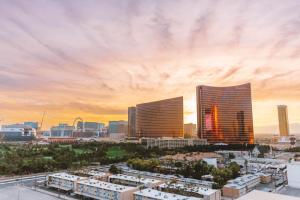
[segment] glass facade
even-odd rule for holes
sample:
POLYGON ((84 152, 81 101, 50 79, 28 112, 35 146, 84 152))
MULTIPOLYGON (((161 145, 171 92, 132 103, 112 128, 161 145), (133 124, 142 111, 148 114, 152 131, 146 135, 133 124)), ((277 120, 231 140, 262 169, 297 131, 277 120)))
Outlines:
POLYGON ((109 134, 118 133, 123 133, 127 134, 128 128, 128 122, 126 121, 121 120, 119 121, 109 121, 109 128, 108 130, 109 134))
POLYGON ((197 109, 198 137, 208 140, 209 143, 225 143, 229 144, 238 143, 247 143, 251 144, 254 143, 253 123, 252 112, 251 87, 250 83, 241 85, 225 87, 198 86, 196 90, 197 96, 197 109))
POLYGON ((129 107, 128 110, 128 136, 131 137, 136 137, 136 129, 135 131, 136 125, 136 107, 129 107))
POLYGON ((183 137, 183 96, 174 98, 158 101, 148 103, 138 104, 136 107, 136 135, 139 137, 183 137))
POLYGON ((278 112, 279 128, 280 136, 285 137, 285 136, 289 136, 289 130, 288 113, 287 106, 285 105, 278 105, 278 112))
POLYGON ((38 122, 24 122, 24 125, 29 126, 32 128, 36 129, 37 131, 38 127, 38 122))

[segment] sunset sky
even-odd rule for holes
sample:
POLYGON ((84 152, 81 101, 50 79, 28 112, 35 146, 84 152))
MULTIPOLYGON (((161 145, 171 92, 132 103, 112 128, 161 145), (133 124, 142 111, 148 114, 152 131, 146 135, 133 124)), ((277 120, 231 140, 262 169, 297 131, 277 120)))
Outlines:
POLYGON ((44 129, 63 121, 72 124, 73 119, 79 116, 88 121, 101 121, 106 123, 110 120, 127 119, 127 107, 139 103, 184 95, 185 122, 196 122, 196 86, 201 84, 216 86, 227 86, 251 82, 252 88, 254 127, 277 124, 277 104, 288 104, 290 122, 300 122, 300 0, 261 0, 257 1, 241 0, 139 0, 46 0, 0 0, 0 118, 2 124, 34 120, 40 121, 45 110, 44 129))

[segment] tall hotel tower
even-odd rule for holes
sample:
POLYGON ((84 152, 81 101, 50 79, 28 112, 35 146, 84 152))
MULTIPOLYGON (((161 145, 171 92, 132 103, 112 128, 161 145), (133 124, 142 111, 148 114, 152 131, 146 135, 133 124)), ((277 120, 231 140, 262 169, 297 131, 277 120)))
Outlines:
POLYGON ((183 137, 183 97, 175 97, 177 98, 166 99, 164 100, 147 103, 138 104, 136 107, 136 135, 139 137, 183 137))
POLYGON ((238 144, 245 143, 253 144, 254 142, 253 124, 252 111, 251 88, 250 82, 242 85, 226 87, 215 87, 201 85, 196 87, 197 101, 197 118, 198 128, 197 133, 199 138, 207 139, 209 143, 225 143, 229 144, 240 143, 238 144))
POLYGON ((128 110, 128 136, 131 137, 136 137, 136 128, 135 130, 136 126, 136 107, 129 107, 128 110))
POLYGON ((289 128, 288 117, 288 113, 287 106, 285 105, 278 105, 278 114, 279 126, 280 136, 282 137, 289 136, 289 128))

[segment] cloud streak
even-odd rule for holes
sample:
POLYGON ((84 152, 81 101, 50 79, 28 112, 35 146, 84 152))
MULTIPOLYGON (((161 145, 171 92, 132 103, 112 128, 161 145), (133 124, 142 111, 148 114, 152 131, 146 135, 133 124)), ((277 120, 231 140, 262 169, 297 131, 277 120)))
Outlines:
MULTIPOLYGON (((257 2, 242 0, 237 4, 226 0, 211 1, 207 0, 195 1, 145 1, 125 0, 121 2, 116 0, 108 1, 43 1, 35 0, 25 3, 21 0, 9 1, 3 0, 0 9, 0 101, 0 107, 9 122, 28 119, 23 116, 33 116, 31 120, 40 119, 40 115, 45 109, 49 114, 48 126, 61 121, 68 121, 78 115, 91 120, 98 120, 106 122, 113 119, 127 119, 126 112, 127 107, 138 103, 184 95, 187 102, 194 102, 195 88, 199 84, 224 86, 251 81, 255 100, 260 106, 267 102, 288 104, 296 111, 299 107, 300 90, 299 69, 300 25, 298 9, 300 4, 297 0, 287 0, 284 4, 279 1, 271 5, 269 1, 257 2), (11 112, 20 109, 19 113, 11 112), (289 93, 289 89, 296 91, 289 93)), ((263 113, 263 107, 254 107, 255 118, 257 122, 278 120, 268 113, 263 113)), ((190 111, 192 106, 187 104, 189 119, 195 119, 195 111, 190 111)), ((290 118, 300 122, 299 113, 294 112, 290 118)))

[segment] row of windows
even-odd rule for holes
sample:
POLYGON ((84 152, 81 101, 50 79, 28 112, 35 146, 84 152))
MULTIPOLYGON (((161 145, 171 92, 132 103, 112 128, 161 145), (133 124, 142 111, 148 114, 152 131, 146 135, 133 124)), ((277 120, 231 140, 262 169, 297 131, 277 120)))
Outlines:
POLYGON ((250 84, 244 84, 244 85, 229 87, 221 87, 199 86, 197 88, 197 115, 199 128, 198 131, 198 136, 207 140, 211 143, 252 143, 254 142, 251 95, 251 88, 250 84))

